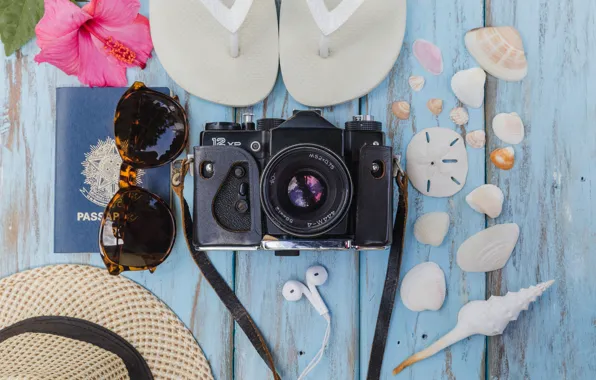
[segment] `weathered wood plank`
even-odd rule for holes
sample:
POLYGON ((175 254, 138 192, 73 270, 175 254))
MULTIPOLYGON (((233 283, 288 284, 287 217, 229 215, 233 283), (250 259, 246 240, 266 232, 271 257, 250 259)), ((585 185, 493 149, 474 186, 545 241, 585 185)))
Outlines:
MULTIPOLYGON (((501 187, 505 193, 504 213, 495 223, 513 221, 520 225, 521 237, 511 259, 503 270, 489 275, 488 292, 499 295, 543 281, 556 279, 555 285, 513 323, 507 329, 502 336, 489 339, 488 373, 490 378, 559 379, 594 379, 596 375, 593 347, 596 340, 595 320, 596 284, 593 273, 596 261, 592 248, 596 245, 596 234, 593 226, 596 209, 594 190, 596 171, 592 162, 596 152, 596 135, 593 131, 593 123, 596 116, 594 82, 596 75, 596 27, 595 23, 596 5, 593 1, 568 0, 558 2, 542 1, 487 1, 486 25, 512 25, 518 28, 523 38, 529 63, 529 75, 522 83, 509 83, 490 77, 487 88, 488 106, 486 110, 487 125, 498 112, 518 112, 525 123, 526 139, 515 147, 516 165, 508 172, 498 170, 487 160, 488 181, 501 187)), ((489 151, 505 145, 489 129, 489 151)))
MULTIPOLYGON (((10 58, 0 54, 0 133, 1 137, 0 160, 0 276, 5 276, 24 269, 56 263, 79 263, 103 266, 98 253, 53 254, 54 152, 55 126, 55 88, 62 86, 81 86, 76 78, 67 76, 48 64, 38 65, 32 60, 39 50, 35 42, 31 42, 10 58)), ((154 274, 144 273, 126 274, 131 278, 145 286, 171 307, 194 333, 202 347, 217 379, 232 379, 233 328, 232 319, 208 284, 202 279, 186 248, 183 235, 179 229, 176 246, 170 257, 154 274)), ((233 109, 212 104, 188 95, 169 79, 158 59, 153 57, 144 71, 128 70, 129 83, 140 80, 151 86, 168 86, 179 96, 191 119, 191 146, 198 144, 198 134, 207 120, 230 120, 233 116, 233 109)), ((211 256, 216 267, 232 285, 233 279, 233 252, 219 252, 211 256)), ((189 177, 187 184, 186 198, 192 201, 192 181, 189 177)), ((144 1, 141 13, 148 15, 148 1, 144 1)), ((175 204, 175 214, 181 214, 175 204)))
MULTIPOLYGON (((426 128, 438 126, 452 129, 464 135, 468 131, 484 128, 483 110, 470 110, 470 123, 464 128, 458 128, 449 120, 449 113, 458 103, 450 88, 450 79, 456 71, 474 66, 474 62, 467 53, 463 41, 464 31, 483 25, 483 3, 479 0, 463 0, 451 2, 422 1, 408 1, 408 22, 405 40, 399 60, 387 79, 362 101, 363 111, 383 121, 396 154, 401 154, 404 161, 407 145, 414 134, 426 128), (425 72, 414 58, 411 49, 412 43, 420 38, 434 42, 443 50, 444 73, 435 77, 425 72), (411 104, 412 115, 409 121, 399 121, 391 113, 391 102, 404 99, 411 104), (438 118, 434 117, 425 106, 430 97, 444 99, 444 110, 438 118), (426 87, 419 93, 411 92, 407 79, 412 75, 423 75, 426 80, 426 87)), ((401 277, 415 265, 427 261, 436 262, 445 272, 447 284, 447 297, 441 311, 414 313, 405 308, 398 297, 393 316, 382 373, 382 379, 391 379, 391 369, 408 356, 425 347, 448 331, 455 325, 459 308, 469 300, 482 299, 484 295, 484 275, 463 273, 455 262, 455 254, 460 244, 470 235, 484 228, 486 219, 474 211, 465 203, 465 195, 484 182, 484 151, 469 149, 469 171, 466 185, 461 192, 450 198, 439 199, 424 197, 410 186, 410 208, 401 277), (413 224, 420 215, 434 211, 449 212, 451 219, 450 230, 443 244, 437 248, 421 245, 413 238, 413 224)), ((484 338, 474 337, 450 348, 400 374, 400 378, 435 379, 484 379, 484 338)), ((387 253, 361 252, 360 257, 360 308, 361 312, 360 363, 360 377, 365 378, 387 263, 387 253)))
MULTIPOLYGON (((322 265, 329 271, 329 281, 318 289, 331 312, 332 326, 330 342, 321 362, 308 377, 314 379, 356 379, 359 360, 358 345, 358 255, 354 252, 301 252, 300 257, 276 257, 273 252, 238 252, 236 267, 236 292, 263 333, 274 353, 274 358, 282 378, 297 378, 319 349, 323 339, 326 323, 305 298, 296 303, 286 302, 281 293, 284 283, 289 280, 305 281, 306 269, 313 265, 322 265)), ((269 375, 267 368, 240 329, 236 329, 235 379, 266 379, 269 375)), ((251 108, 256 117, 289 117, 294 109, 307 109, 291 98, 285 89, 280 76, 272 94, 263 102, 251 108)), ((358 100, 335 107, 323 109, 323 115, 337 126, 343 127, 343 123, 358 112, 358 100)))

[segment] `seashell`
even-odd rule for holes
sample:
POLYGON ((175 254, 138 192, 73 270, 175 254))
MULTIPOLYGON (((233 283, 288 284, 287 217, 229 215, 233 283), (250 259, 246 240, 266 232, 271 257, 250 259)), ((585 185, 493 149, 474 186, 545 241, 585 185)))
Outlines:
POLYGON ((492 127, 495 134, 499 139, 506 143, 515 145, 518 144, 523 140, 525 135, 523 122, 517 113, 513 113, 509 114, 505 113, 501 113, 494 117, 492 127))
POLYGON ((475 130, 477 131, 473 131, 466 134, 466 139, 467 145, 473 148, 481 148, 485 146, 486 140, 486 135, 484 131, 482 130, 475 130))
POLYGON ((427 310, 436 311, 440 309, 444 303, 446 292, 445 274, 435 262, 426 262, 417 265, 408 272, 403 279, 400 291, 400 295, 405 307, 412 311, 419 312, 427 310))
POLYGON ((466 148, 462 137, 451 129, 436 127, 422 130, 412 138, 408 146, 406 154, 407 162, 407 171, 412 185, 423 194, 432 197, 448 197, 460 191, 465 184, 468 171, 468 161, 466 148))
POLYGON ((427 103, 427 108, 436 116, 437 116, 442 113, 443 107, 443 101, 442 99, 432 98, 427 103))
POLYGON ((486 73, 480 68, 471 68, 473 69, 464 70, 457 72, 453 77, 451 81, 451 86, 454 93, 459 100, 464 104, 472 108, 479 108, 482 106, 484 99, 486 77, 486 73))
POLYGON ((392 105, 392 111, 397 118, 401 120, 407 120, 410 116, 410 104, 404 101, 397 101, 399 102, 394 102, 392 105))
POLYGON ((450 117, 453 122, 457 125, 463 125, 467 124, 469 120, 469 116, 467 111, 464 108, 460 107, 455 107, 450 113, 450 117))
POLYGON ((500 188, 491 184, 487 184, 479 187, 466 196, 466 202, 477 212, 486 214, 491 218, 497 218, 501 213, 504 200, 504 194, 500 188))
POLYGON ((470 237, 458 248, 456 260, 461 269, 467 272, 488 272, 500 269, 504 267, 511 255, 519 238, 519 226, 514 223, 496 225, 481 231, 470 237))
POLYGON ((417 92, 421 91, 425 85, 425 81, 424 77, 420 76, 411 76, 409 79, 409 84, 412 89, 413 90, 417 92))
POLYGON ((427 348, 409 357, 393 370, 393 376, 413 364, 432 356, 447 347, 471 336, 479 334, 489 336, 501 335, 510 321, 516 321, 522 310, 528 310, 529 305, 534 302, 553 284, 554 279, 516 292, 509 292, 504 296, 492 296, 487 300, 472 301, 463 306, 458 313, 458 321, 455 328, 427 348))
POLYGON ((414 226, 414 235, 417 241, 423 244, 431 245, 437 247, 441 245, 448 231, 449 227, 450 219, 448 214, 444 212, 433 212, 422 215, 418 218, 414 226))
POLYGON ((416 58, 423 68, 430 73, 434 75, 440 75, 443 71, 443 63, 441 50, 435 45, 428 41, 421 39, 417 39, 413 44, 413 53, 416 58))
POLYGON ((488 27, 475 29, 468 32, 465 37, 465 43, 468 50, 482 68, 492 75, 500 79, 508 81, 519 81, 526 77, 528 70, 528 66, 524 51, 523 42, 519 33, 515 28, 508 26, 501 27, 488 27))
POLYGON ((510 170, 514 166, 515 158, 515 150, 511 147, 507 147, 505 148, 500 148, 495 150, 491 153, 490 158, 494 165, 498 168, 504 170, 510 170))

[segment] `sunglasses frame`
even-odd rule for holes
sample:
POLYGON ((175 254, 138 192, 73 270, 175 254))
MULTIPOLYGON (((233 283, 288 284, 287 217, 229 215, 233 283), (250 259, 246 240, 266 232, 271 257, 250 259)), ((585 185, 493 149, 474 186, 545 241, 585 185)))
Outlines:
POLYGON ((179 150, 172 155, 172 157, 156 165, 140 165, 124 154, 120 148, 121 143, 116 135, 116 143, 119 154, 123 162, 120 167, 119 184, 119 189, 109 202, 104 212, 99 231, 99 238, 100 254, 104 263, 110 274, 114 275, 118 275, 125 271, 135 271, 148 270, 152 273, 156 270, 157 266, 164 262, 170 254, 175 243, 176 237, 176 221, 171 208, 161 197, 147 190, 137 186, 137 169, 148 169, 160 167, 174 162, 177 158, 186 148, 188 142, 189 132, 189 128, 188 117, 177 96, 170 96, 146 87, 143 82, 135 82, 122 96, 117 105, 114 120, 114 124, 120 115, 119 108, 123 100, 132 94, 139 91, 147 91, 157 96, 173 102, 183 116, 184 130, 185 128, 184 141, 179 150), (123 195, 130 191, 138 191, 146 193, 153 198, 168 211, 174 228, 171 243, 161 260, 154 265, 142 266, 126 266, 112 260, 108 255, 104 247, 102 240, 102 232, 106 226, 106 217, 114 205, 121 200, 123 195))

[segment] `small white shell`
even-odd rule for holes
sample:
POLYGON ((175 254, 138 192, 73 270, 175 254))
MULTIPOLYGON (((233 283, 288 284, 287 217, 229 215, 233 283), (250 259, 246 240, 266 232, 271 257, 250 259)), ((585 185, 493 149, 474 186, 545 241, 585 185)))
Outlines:
POLYGON ((425 78, 421 76, 411 76, 409 79, 409 84, 413 91, 414 91, 418 92, 422 90, 425 84, 425 78))
POLYGON ((500 188, 491 184, 486 184, 477 188, 466 196, 466 201, 475 211, 486 214, 491 218, 497 218, 501 213, 504 200, 504 194, 500 188))
POLYGON ((436 116, 438 116, 443 110, 443 99, 433 98, 427 102, 427 107, 432 114, 436 116))
POLYGON ((457 263, 461 269, 467 272, 488 272, 500 269, 504 267, 512 253, 519 238, 519 226, 514 223, 496 225, 486 229, 474 235, 466 240, 459 248, 457 254, 457 263))
POLYGON ((517 113, 502 113, 494 116, 492 127, 496 136, 504 142, 510 144, 519 144, 524 138, 525 134, 523 122, 517 113))
POLYGON ((414 136, 408 145, 406 154, 407 162, 407 172, 412 185, 423 194, 432 197, 449 197, 462 189, 466 181, 468 170, 468 161, 467 152, 462 136, 451 129, 436 127, 423 130, 414 136))
POLYGON ((401 120, 407 120, 410 116, 410 105, 408 102, 402 101, 397 101, 399 102, 394 102, 392 105, 392 111, 397 118, 401 120))
POLYGON ((459 100, 466 105, 472 108, 480 108, 484 101, 486 74, 481 68, 471 68, 473 69, 464 70, 457 72, 453 77, 451 81, 451 86, 454 93, 459 100))
POLYGON ((457 125, 463 125, 467 124, 469 120, 469 116, 467 111, 464 108, 460 107, 455 107, 450 113, 450 117, 453 122, 457 125))
POLYGON ((448 214, 444 212, 430 212, 419 217, 414 226, 414 235, 417 241, 423 244, 431 245, 437 247, 441 245, 449 229, 450 219, 448 214))
POLYGON ((468 146, 478 149, 484 147, 486 142, 486 135, 484 131, 482 130, 476 130, 466 134, 466 141, 468 145, 468 146))
POLYGON ((400 291, 400 295, 403 303, 409 310, 417 312, 428 310, 436 311, 440 309, 444 303, 446 292, 446 287, 445 276, 442 270, 436 263, 430 262, 426 262, 417 265, 408 272, 403 279, 400 291))

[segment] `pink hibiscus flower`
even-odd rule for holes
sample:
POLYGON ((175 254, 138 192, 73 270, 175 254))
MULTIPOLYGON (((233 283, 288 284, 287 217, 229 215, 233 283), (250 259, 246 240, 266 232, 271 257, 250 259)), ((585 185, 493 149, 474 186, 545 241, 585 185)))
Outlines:
POLYGON ((36 27, 37 44, 42 50, 35 58, 37 63, 48 62, 70 75, 77 75, 81 82, 90 86, 127 86, 126 68, 137 66, 144 68, 153 48, 148 18, 138 14, 140 7, 140 0, 92 0, 82 8, 68 0, 45 0, 45 14, 36 27))

